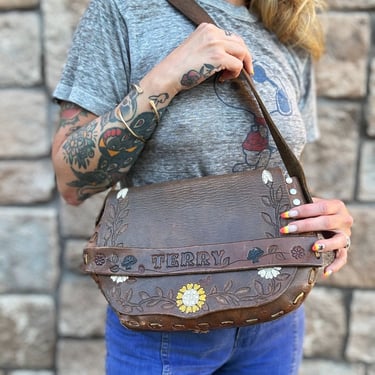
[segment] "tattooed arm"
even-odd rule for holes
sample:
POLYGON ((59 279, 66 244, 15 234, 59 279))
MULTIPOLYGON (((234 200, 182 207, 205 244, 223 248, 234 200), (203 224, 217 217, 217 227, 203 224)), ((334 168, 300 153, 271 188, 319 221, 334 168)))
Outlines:
POLYGON ((156 116, 148 101, 153 100, 160 114, 165 106, 170 101, 167 93, 145 96, 134 87, 123 101, 113 110, 99 117, 72 103, 66 102, 61 102, 60 125, 53 142, 52 155, 59 191, 69 204, 77 205, 92 195, 108 188, 118 181, 122 175, 128 171, 135 161, 143 148, 144 143, 135 137, 126 127, 119 118, 119 110, 127 124, 137 136, 148 139, 156 126, 156 116))
POLYGON ((92 195, 106 189, 118 181, 133 165, 143 148, 144 143, 133 134, 148 140, 156 126, 156 116, 149 103, 152 99, 160 115, 179 91, 190 89, 219 71, 223 80, 237 77, 243 67, 250 73, 252 72, 251 56, 243 40, 238 36, 220 29, 210 24, 202 24, 178 47, 148 73, 139 83, 142 93, 133 88, 120 104, 113 110, 99 117, 72 103, 65 102, 61 103, 60 125, 53 142, 52 155, 59 191, 68 203, 77 205, 92 195), (121 114, 127 125, 121 121, 121 114))

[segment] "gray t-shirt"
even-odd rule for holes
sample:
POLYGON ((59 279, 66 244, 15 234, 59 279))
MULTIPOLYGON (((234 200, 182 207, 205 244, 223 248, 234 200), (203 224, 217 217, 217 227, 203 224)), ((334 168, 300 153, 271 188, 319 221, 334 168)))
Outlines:
MULTIPOLYGON (((130 184, 137 185, 184 178, 235 172, 280 164, 280 158, 262 118, 243 92, 243 85, 237 81, 219 83, 216 78, 211 78, 199 86, 177 95, 165 111, 161 122, 128 175, 130 184)), ((194 30, 195 26, 176 10, 165 0, 150 0, 146 2, 135 0, 92 0, 77 29, 61 79, 54 93, 54 98, 73 102, 98 115, 104 114, 119 104, 129 90, 131 83, 136 83, 194 30)), ((237 7, 223 0, 198 0, 221 28, 240 34, 246 42, 253 57, 255 71, 254 80, 258 90, 279 129, 299 158, 305 144, 317 138, 315 94, 311 60, 307 54, 284 46, 244 7, 237 7)))

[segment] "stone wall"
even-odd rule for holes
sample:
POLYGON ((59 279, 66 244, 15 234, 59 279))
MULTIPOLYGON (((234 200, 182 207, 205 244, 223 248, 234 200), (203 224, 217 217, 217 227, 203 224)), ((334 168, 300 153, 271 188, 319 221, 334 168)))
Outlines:
MULTIPOLYGON (((68 206, 61 201, 55 189, 54 176, 49 157, 51 137, 55 129, 58 109, 50 100, 50 94, 57 81, 74 28, 89 0, 0 0, 0 137, 2 143, 0 157, 0 375, 68 375, 103 374, 104 351, 103 328, 105 313, 104 300, 90 279, 80 274, 78 268, 82 246, 92 229, 92 223, 102 199, 100 195, 78 209, 68 206)), ((323 18, 327 33, 327 53, 317 67, 317 77, 319 97, 319 117, 322 136, 318 144, 308 146, 303 160, 314 193, 327 197, 339 197, 347 202, 355 218, 352 250, 349 263, 343 271, 319 283, 307 301, 307 335, 305 343, 305 359, 300 374, 375 375, 375 251, 375 230, 371 229, 375 220, 375 65, 373 40, 375 0, 330 0, 331 9, 323 18)))

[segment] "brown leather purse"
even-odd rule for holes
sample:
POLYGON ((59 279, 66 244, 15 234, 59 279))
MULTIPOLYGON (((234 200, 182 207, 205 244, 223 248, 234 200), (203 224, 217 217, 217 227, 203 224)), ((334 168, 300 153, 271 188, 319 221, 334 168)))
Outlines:
MULTIPOLYGON (((91 275, 112 307, 117 313, 122 324, 130 329, 143 330, 180 331, 188 330, 203 332, 218 328, 243 326, 267 321, 283 316, 299 307, 314 285, 318 271, 323 265, 323 257, 310 250, 319 236, 316 232, 299 235, 280 235, 279 228, 287 223, 279 214, 293 207, 311 201, 301 165, 280 134, 263 104, 249 76, 243 71, 243 75, 258 103, 286 167, 288 174, 277 168, 182 180, 151 185, 113 190, 108 194, 94 233, 83 252, 83 270, 91 275)), ((169 0, 180 9, 187 9, 196 23, 212 21, 194 1, 169 0)))

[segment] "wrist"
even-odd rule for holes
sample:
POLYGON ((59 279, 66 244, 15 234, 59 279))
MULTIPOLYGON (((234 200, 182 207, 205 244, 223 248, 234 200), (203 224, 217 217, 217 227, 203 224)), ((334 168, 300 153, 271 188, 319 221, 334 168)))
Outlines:
POLYGON ((150 72, 145 75, 139 83, 139 84, 143 89, 148 97, 158 95, 163 95, 168 97, 165 103, 161 103, 160 107, 168 105, 171 100, 182 90, 178 77, 174 77, 173 69, 166 70, 160 65, 164 64, 162 63, 153 68, 150 72))

